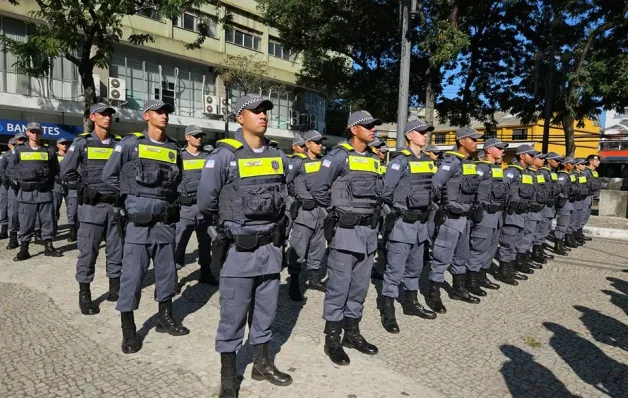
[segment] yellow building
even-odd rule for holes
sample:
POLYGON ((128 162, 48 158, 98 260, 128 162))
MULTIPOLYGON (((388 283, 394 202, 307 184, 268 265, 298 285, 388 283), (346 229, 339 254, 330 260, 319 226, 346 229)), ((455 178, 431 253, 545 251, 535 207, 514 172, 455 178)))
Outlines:
MULTIPOLYGON (((521 145, 532 145, 536 150, 541 151, 543 138, 544 120, 539 120, 535 123, 524 124, 515 116, 501 112, 494 115, 498 125, 487 130, 486 126, 478 121, 472 121, 471 127, 484 134, 477 148, 481 148, 484 139, 493 137, 509 144, 504 161, 510 161, 514 155, 516 148, 521 145)), ((574 126, 574 139, 576 147, 575 156, 584 158, 590 154, 597 153, 600 135, 600 126, 592 120, 586 119, 583 127, 574 126)), ((455 144, 455 132, 457 128, 442 124, 437 124, 432 134, 432 143, 442 149, 451 149, 455 144)), ((561 126, 551 126, 549 134, 549 147, 548 151, 557 153, 564 156, 566 152, 564 132, 561 126)), ((381 132, 383 136, 387 136, 387 143, 391 148, 395 148, 396 131, 396 125, 384 125, 381 132)))
MULTIPOLYGON (((267 64, 266 76, 287 88, 283 94, 263 92, 275 105, 269 116, 269 135, 289 147, 296 130, 308 127, 323 131, 326 99, 321 93, 295 85, 301 65, 299 59, 283 48, 278 32, 263 23, 255 0, 222 0, 220 8, 210 4, 192 12, 182 12, 180 16, 171 20, 158 17, 154 11, 148 9, 137 15, 123 17, 123 40, 117 44, 108 69, 94 69, 97 94, 108 99, 118 108, 116 130, 122 134, 142 128, 140 111, 143 101, 156 98, 172 104, 176 109, 170 120, 170 135, 182 139, 184 127, 194 123, 206 129, 210 140, 221 137, 225 129, 222 110, 230 98, 234 99, 244 94, 232 87, 228 96, 224 83, 215 70, 229 56, 250 56, 267 64), (210 35, 198 50, 187 50, 184 45, 195 41, 197 26, 202 19, 209 27, 210 35), (136 47, 127 41, 131 33, 152 35, 156 40, 136 47), (231 25, 227 27, 220 23, 220 18, 227 10, 231 16, 231 25)), ((25 122, 36 121, 53 125, 82 126, 82 89, 77 69, 71 62, 61 57, 54 58, 52 74, 43 80, 17 74, 13 65, 16 59, 11 53, 5 53, 0 59, 0 108, 2 120, 25 122)), ((0 1, 0 33, 19 41, 24 41, 28 36, 27 22, 39 22, 30 18, 31 12, 39 8, 34 0, 21 0, 19 6, 12 5, 7 1, 0 1)), ((0 129, 0 142, 7 142, 8 131, 0 129)), ((238 124, 230 123, 229 131, 234 132, 238 124)), ((44 134, 44 138, 51 139, 56 137, 44 134)))

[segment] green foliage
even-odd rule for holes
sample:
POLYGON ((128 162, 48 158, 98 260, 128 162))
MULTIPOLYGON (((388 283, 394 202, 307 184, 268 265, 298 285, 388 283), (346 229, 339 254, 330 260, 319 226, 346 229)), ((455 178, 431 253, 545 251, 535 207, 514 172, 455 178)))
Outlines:
POLYGON ((215 72, 222 77, 224 83, 233 88, 236 88, 247 93, 257 93, 261 92, 265 93, 284 94, 288 93, 286 87, 267 77, 268 66, 267 62, 258 60, 254 55, 248 55, 246 56, 238 55, 236 56, 227 56, 221 65, 215 66, 215 72))

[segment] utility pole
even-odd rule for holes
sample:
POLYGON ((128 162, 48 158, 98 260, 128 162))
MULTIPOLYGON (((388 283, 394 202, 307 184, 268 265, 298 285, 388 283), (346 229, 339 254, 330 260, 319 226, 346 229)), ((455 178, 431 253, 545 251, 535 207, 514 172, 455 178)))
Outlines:
POLYGON ((405 137, 403 133, 408 118, 409 82, 411 56, 412 48, 411 38, 412 32, 412 25, 410 21, 410 13, 416 9, 416 0, 400 0, 400 7, 401 44, 400 72, 398 106, 397 131, 396 144, 397 148, 405 147, 405 137))

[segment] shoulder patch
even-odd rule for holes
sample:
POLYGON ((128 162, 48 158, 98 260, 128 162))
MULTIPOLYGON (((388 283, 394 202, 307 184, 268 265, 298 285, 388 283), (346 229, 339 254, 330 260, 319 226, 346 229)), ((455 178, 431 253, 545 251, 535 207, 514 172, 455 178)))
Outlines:
POLYGON ((325 159, 324 161, 323 159, 322 166, 325 167, 329 168, 331 164, 331 161, 327 159, 325 159))
POLYGON ((220 140, 216 143, 218 147, 223 147, 228 149, 233 152, 237 151, 243 147, 242 143, 234 139, 227 138, 227 139, 220 140))
POLYGON ((354 149, 349 143, 343 142, 344 143, 339 143, 336 147, 344 149, 346 151, 353 151, 354 149))
POLYGON ((396 163, 394 163, 391 165, 391 169, 394 170, 399 170, 400 168, 400 164, 396 163))
POLYGON ((442 165, 442 169, 444 170, 448 170, 446 171, 450 170, 450 166, 448 165, 442 165))

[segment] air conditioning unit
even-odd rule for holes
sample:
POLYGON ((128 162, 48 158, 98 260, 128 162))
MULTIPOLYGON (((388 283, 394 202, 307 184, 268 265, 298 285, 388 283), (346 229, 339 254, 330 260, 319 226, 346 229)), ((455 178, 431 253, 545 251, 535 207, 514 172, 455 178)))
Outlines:
POLYGON ((109 77, 108 80, 108 87, 107 98, 112 100, 121 101, 126 101, 126 84, 125 80, 118 78, 113 78, 109 77))
POLYGON ((315 129, 317 126, 317 119, 316 115, 312 114, 309 114, 309 128, 311 129, 315 129))
POLYGON ((223 115, 227 115, 232 112, 232 103, 231 99, 227 100, 226 98, 220 98, 220 113, 223 115))
POLYGON ((299 124, 299 115, 298 111, 291 111, 291 115, 290 126, 298 126, 299 124))
POLYGON ((203 112, 207 114, 212 114, 216 115, 220 113, 219 111, 220 109, 220 105, 218 97, 210 95, 205 95, 204 98, 204 110, 203 112))
POLYGON ((300 114, 299 117, 299 125, 302 126, 309 126, 309 115, 307 114, 300 114))

